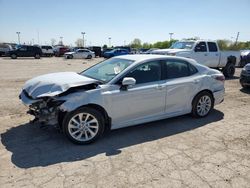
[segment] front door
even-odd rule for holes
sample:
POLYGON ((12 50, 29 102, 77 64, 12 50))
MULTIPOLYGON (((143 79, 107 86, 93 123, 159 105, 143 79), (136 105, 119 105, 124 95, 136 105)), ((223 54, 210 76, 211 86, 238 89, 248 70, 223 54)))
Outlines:
POLYGON ((112 121, 112 128, 118 128, 130 125, 143 120, 149 118, 164 114, 165 106, 166 94, 166 90, 160 86, 161 82, 161 61, 156 61, 152 62, 148 62, 141 65, 129 72, 125 77, 133 77, 136 81, 136 85, 130 87, 125 90, 121 90, 118 84, 113 90, 108 92, 104 98, 109 101, 111 111, 112 121))
POLYGON ((201 42, 197 43, 194 49, 194 51, 192 57, 194 59, 200 64, 207 66, 209 66, 209 60, 207 49, 206 42, 201 42))

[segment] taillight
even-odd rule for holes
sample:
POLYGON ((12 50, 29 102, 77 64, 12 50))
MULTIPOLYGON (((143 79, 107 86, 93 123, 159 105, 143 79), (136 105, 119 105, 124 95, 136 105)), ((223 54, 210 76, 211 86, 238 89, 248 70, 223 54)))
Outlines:
POLYGON ((213 75, 212 77, 217 80, 223 82, 225 81, 225 79, 224 75, 213 75))

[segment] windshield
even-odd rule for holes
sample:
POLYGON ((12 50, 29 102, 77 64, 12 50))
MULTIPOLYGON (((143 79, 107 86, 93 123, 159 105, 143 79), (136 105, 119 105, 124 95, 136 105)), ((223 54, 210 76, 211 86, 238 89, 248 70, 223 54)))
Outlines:
POLYGON ((194 42, 177 42, 175 43, 169 48, 174 49, 192 49, 194 44, 194 42))
POLYGON ((121 59, 117 58, 113 58, 104 61, 98 64, 97 64, 79 74, 88 77, 105 82, 109 82, 111 80, 125 69, 134 62, 133 60, 121 59))

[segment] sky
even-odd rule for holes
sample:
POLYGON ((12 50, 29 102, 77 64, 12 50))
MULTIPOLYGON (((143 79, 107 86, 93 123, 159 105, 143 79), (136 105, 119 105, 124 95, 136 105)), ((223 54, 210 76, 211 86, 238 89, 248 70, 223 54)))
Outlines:
POLYGON ((250 41, 250 26, 249 22, 250 14, 250 0, 148 0, 57 0, 0 0, 0 42, 17 42, 18 38, 16 32, 21 32, 20 37, 22 43, 27 43, 32 42, 42 44, 51 44, 52 37, 58 42, 63 36, 63 43, 74 46, 77 39, 82 37, 81 32, 85 32, 86 45, 98 45, 109 44, 109 38, 110 36, 112 45, 121 45, 128 44, 135 38, 139 38, 143 42, 153 43, 159 41, 169 40, 169 33, 174 33, 172 38, 177 39, 189 38, 197 36, 203 39, 209 39, 213 40, 222 39, 235 40, 238 31, 240 32, 239 41, 250 41))

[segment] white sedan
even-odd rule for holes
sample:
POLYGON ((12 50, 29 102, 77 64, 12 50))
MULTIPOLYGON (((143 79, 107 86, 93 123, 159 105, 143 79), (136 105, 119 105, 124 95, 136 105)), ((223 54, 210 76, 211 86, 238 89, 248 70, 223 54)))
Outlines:
POLYGON ((95 57, 95 52, 91 51, 87 49, 79 49, 73 52, 66 52, 64 55, 65 58, 67 59, 71 59, 75 58, 80 59, 90 59, 95 57))
POLYGON ((212 69, 197 63, 193 60, 186 58, 158 55, 125 55, 111 58, 99 63, 80 73, 69 72, 55 73, 40 76, 27 81, 20 96, 23 103, 30 107, 29 113, 35 116, 35 120, 48 124, 58 124, 68 138, 75 143, 80 144, 86 144, 94 141, 102 135, 105 128, 115 129, 158 120, 190 113, 196 117, 204 117, 208 115, 215 105, 221 103, 224 98, 224 76, 220 71, 212 69))

